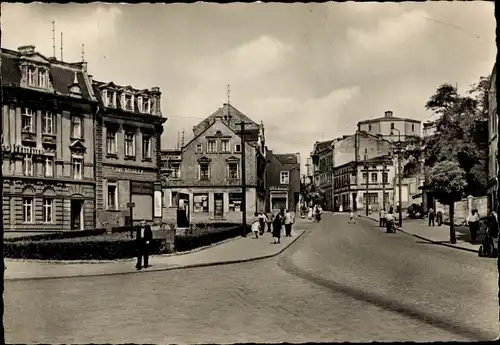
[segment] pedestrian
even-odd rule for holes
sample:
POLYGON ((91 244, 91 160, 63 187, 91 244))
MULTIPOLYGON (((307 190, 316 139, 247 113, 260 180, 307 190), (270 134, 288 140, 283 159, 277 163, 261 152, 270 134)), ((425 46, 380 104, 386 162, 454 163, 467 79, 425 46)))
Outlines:
POLYGON ((428 212, 428 226, 435 226, 435 213, 433 208, 431 207, 428 212))
POLYGON ((390 207, 389 211, 386 215, 386 233, 392 233, 394 229, 394 211, 392 207, 390 207))
POLYGON ((263 211, 261 211, 258 215, 259 222, 260 228, 260 235, 262 236, 264 234, 266 222, 266 217, 263 211))
POLYGON ((254 213, 254 219, 252 220, 251 227, 251 231, 254 233, 255 237, 253 238, 257 239, 259 238, 259 234, 261 226, 260 225, 259 213, 257 212, 254 213))
POLYGON ((443 211, 441 210, 437 210, 436 214, 436 218, 438 226, 441 226, 443 222, 443 211))
POLYGON ((385 225, 385 208, 382 208, 379 213, 379 225, 380 227, 384 227, 385 225))
POLYGON ((469 227, 471 242, 476 242, 477 238, 477 234, 479 229, 479 220, 480 220, 478 212, 476 209, 473 209, 470 215, 468 216, 467 221, 469 227))
POLYGON ((341 203, 339 207, 339 212, 343 212, 343 206, 341 203))
POLYGON ((267 228, 267 232, 271 232, 272 231, 271 228, 272 228, 273 216, 272 212, 268 212, 267 217, 266 215, 267 228))
POLYGON ((285 212, 284 219, 285 231, 285 235, 286 237, 290 237, 291 236, 292 218, 291 212, 287 209, 285 212))
POLYGON ((318 205, 316 206, 315 217, 315 221, 319 223, 321 220, 321 212, 322 210, 320 206, 318 205))
POLYGON ((355 224, 356 222, 354 213, 352 209, 350 209, 349 212, 350 212, 350 216, 349 223, 351 224, 355 224))
POLYGON ((281 232, 282 224, 282 217, 281 213, 279 213, 274 217, 272 233, 274 239, 274 243, 280 243, 281 232))
POLYGON ((144 268, 149 268, 149 246, 152 239, 152 231, 150 226, 146 224, 145 220, 142 220, 139 227, 137 227, 136 234, 137 261, 136 267, 137 271, 142 269, 142 261, 144 261, 144 268))
POLYGON ((310 220, 312 220, 313 214, 313 208, 310 206, 309 205, 308 218, 310 220))

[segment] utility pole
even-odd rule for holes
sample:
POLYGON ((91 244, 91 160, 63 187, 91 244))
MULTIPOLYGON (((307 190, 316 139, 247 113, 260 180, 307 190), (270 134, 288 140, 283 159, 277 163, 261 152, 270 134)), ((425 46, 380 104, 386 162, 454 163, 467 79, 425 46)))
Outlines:
MULTIPOLYGON (((3 78, 0 72, 0 142, 0 163, 2 164, 2 168, 0 171, 0 258, 1 262, 0 265, 0 269, 2 277, 1 281, 0 290, 1 297, 0 302, 0 316, 1 320, 0 331, 0 343, 5 344, 4 321, 4 286, 5 268, 6 270, 4 259, 4 223, 3 186, 4 179, 3 176, 3 147, 4 143, 3 128, 3 78)), ((1 28, 1 19, 0 21, 0 48, 1 46, 2 31, 1 28)), ((2 64, 2 56, 0 50, 0 71, 2 64)), ((0 20, 1 18, 1 6, 0 8, 0 20)))
POLYGON ((242 193, 243 195, 241 203, 242 213, 242 223, 243 227, 242 232, 242 236, 246 238, 246 215, 247 208, 246 201, 246 165, 245 142, 245 127, 246 123, 242 121, 236 124, 240 126, 241 148, 241 156, 242 160, 241 169, 242 169, 241 174, 241 179, 242 193))
POLYGON ((365 203, 365 211, 367 218, 369 215, 369 174, 368 157, 367 150, 365 147, 364 159, 365 163, 366 175, 366 189, 365 194, 366 198, 365 203))
POLYGON ((384 155, 383 160, 382 178, 382 187, 383 191, 382 195, 383 201, 383 210, 385 211, 386 206, 385 191, 385 186, 386 182, 385 177, 386 171, 385 173, 386 167, 386 158, 384 155))
POLYGON ((398 148, 398 181, 399 187, 398 185, 399 193, 399 227, 402 227, 402 176, 401 165, 402 167, 401 160, 401 148, 398 148))

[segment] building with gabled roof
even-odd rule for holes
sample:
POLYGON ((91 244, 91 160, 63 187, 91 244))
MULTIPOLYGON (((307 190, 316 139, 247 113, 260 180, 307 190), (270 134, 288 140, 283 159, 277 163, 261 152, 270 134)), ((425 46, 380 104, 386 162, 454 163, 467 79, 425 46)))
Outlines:
POLYGON ((2 149, 3 153, 4 223, 6 231, 24 231, 28 232, 79 230, 95 228, 94 135, 94 114, 98 104, 87 71, 86 62, 71 63, 60 61, 53 57, 49 58, 36 51, 33 45, 19 47, 17 51, 1 48, 1 68, 3 88, 3 105, 2 109, 3 135, 2 149))
POLYGON ((265 184, 266 150, 263 124, 258 125, 234 107, 226 103, 222 107, 193 128, 194 138, 181 148, 181 160, 170 164, 171 169, 177 172, 170 175, 164 192, 166 209, 164 220, 174 222, 179 204, 187 205, 190 221, 196 223, 216 220, 234 222, 241 221, 241 200, 246 197, 247 211, 247 218, 250 222, 254 212, 264 210, 266 193, 265 184), (238 123, 242 121, 246 122, 245 141, 246 183, 247 187, 246 196, 243 195, 241 186, 242 152, 241 131, 238 123))
POLYGON ((266 199, 266 212, 271 212, 276 213, 282 208, 298 213, 300 208, 299 204, 300 198, 300 153, 290 153, 278 154, 268 149, 266 155, 268 164, 266 170, 266 188, 267 192, 266 199))
POLYGON ((400 138, 403 142, 409 137, 421 137, 421 121, 408 118, 397 117, 393 116, 393 111, 389 110, 385 112, 383 117, 359 121, 357 126, 359 131, 364 131, 374 135, 380 135, 385 139, 391 141, 396 141, 400 138))

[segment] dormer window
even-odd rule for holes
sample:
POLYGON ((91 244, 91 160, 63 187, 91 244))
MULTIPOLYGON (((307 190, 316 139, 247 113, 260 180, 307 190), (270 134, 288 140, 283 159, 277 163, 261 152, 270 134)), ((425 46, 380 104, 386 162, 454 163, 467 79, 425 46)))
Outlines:
POLYGON ((29 67, 28 68, 28 85, 31 86, 37 86, 36 83, 36 68, 31 66, 29 67))
POLYGON ((106 107, 116 107, 116 92, 115 92, 111 90, 103 90, 103 99, 106 107))
POLYGON ((42 69, 40 69, 38 73, 38 79, 39 87, 43 88, 47 88, 48 74, 46 70, 42 69))
POLYGON ((125 95, 124 98, 124 109, 126 110, 133 111, 133 96, 131 95, 125 95))
POLYGON ((143 112, 143 98, 144 97, 140 96, 138 98, 138 108, 139 112, 143 112))
POLYGON ((151 104, 149 99, 147 98, 143 98, 142 101, 142 108, 144 113, 148 113, 149 115, 151 108, 151 104))

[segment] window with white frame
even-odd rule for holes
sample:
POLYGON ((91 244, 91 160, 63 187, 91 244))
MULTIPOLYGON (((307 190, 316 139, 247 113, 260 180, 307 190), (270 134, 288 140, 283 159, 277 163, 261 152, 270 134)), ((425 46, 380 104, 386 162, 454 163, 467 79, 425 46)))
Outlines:
POLYGON ((371 173, 371 183, 377 183, 378 181, 378 174, 376 173, 371 173))
POLYGON ((33 160, 31 155, 26 155, 24 158, 23 162, 24 166, 23 169, 25 177, 26 176, 33 176, 34 174, 33 160))
POLYGON ((229 144, 229 139, 222 139, 220 143, 221 143, 221 152, 222 152, 226 153, 230 151, 229 144))
POLYGON ((170 177, 173 179, 179 179, 180 177, 180 163, 172 163, 170 164, 171 172, 170 177))
POLYGON ((228 164, 228 178, 231 179, 237 179, 239 178, 239 174, 238 163, 236 162, 231 162, 229 163, 228 164))
POLYGON ((131 95, 125 95, 124 98, 124 106, 125 110, 133 111, 133 96, 131 95))
POLYGON ((143 134, 142 151, 142 157, 145 159, 150 159, 151 157, 151 137, 148 135, 143 134))
POLYGON ((31 86, 37 86, 36 83, 36 68, 31 66, 29 67, 28 68, 28 85, 31 86))
POLYGON ((33 110, 29 108, 23 108, 22 115, 22 131, 25 132, 33 133, 33 110))
POLYGON ((143 98, 142 103, 142 111, 149 114, 151 111, 151 103, 149 98, 143 98))
POLYGON ((82 118, 79 116, 73 115, 71 119, 71 132, 72 138, 76 138, 78 139, 82 138, 82 118))
POLYGON ((39 69, 38 74, 38 86, 42 88, 46 88, 48 83, 47 84, 48 78, 48 74, 46 70, 44 69, 39 69))
POLYGON ((142 113, 144 108, 143 105, 143 98, 142 96, 138 96, 137 100, 137 104, 139 112, 141 112, 142 113))
POLYGON ((117 154, 117 134, 116 130, 109 128, 107 128, 106 133, 106 153, 114 155, 117 154))
POLYGON ((32 223, 33 221, 33 201, 34 201, 33 197, 24 197, 23 200, 23 222, 26 223, 32 223))
POLYGON ((47 111, 46 110, 43 114, 42 129, 43 133, 46 134, 52 134, 54 133, 53 122, 53 115, 51 112, 47 111))
POLYGON ((363 174, 362 172, 362 183, 365 184, 368 182, 368 173, 364 172, 363 174))
POLYGON ((107 209, 110 210, 117 210, 118 204, 118 196, 117 187, 116 183, 109 183, 108 181, 107 188, 107 209))
POLYGON ((210 164, 208 163, 200 163, 199 166, 199 179, 202 180, 209 180, 210 178, 210 164))
POLYGON ((133 132, 128 132, 126 133, 125 134, 125 156, 131 157, 135 157, 135 133, 133 132))
POLYGON ((46 157, 44 163, 44 175, 47 177, 53 177, 54 175, 53 167, 54 163, 53 157, 46 157))
POLYGON ((388 174, 387 172, 383 172, 382 175, 382 179, 384 184, 387 184, 388 182, 388 174))
POLYGON ((111 90, 104 90, 105 104, 107 107, 111 107, 115 108, 116 106, 116 92, 111 90))
POLYGON ((53 199, 51 198, 44 198, 43 201, 43 222, 46 223, 52 223, 53 221, 53 199))
POLYGON ((207 143, 207 153, 215 153, 217 150, 217 145, 216 140, 208 140, 207 143))
POLYGON ((236 144, 235 147, 235 148, 234 152, 236 153, 240 153, 241 151, 241 146, 240 144, 236 144))
POLYGON ((201 144, 197 144, 196 147, 196 153, 203 153, 203 145, 201 144))
POLYGON ((280 174, 280 183, 283 184, 289 184, 289 172, 287 171, 281 171, 280 174))
POLYGON ((73 175, 73 179, 78 180, 82 180, 83 170, 83 159, 80 157, 73 157, 72 160, 73 175))

